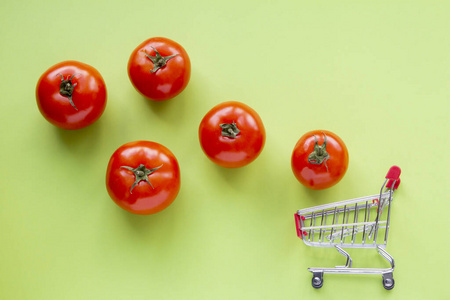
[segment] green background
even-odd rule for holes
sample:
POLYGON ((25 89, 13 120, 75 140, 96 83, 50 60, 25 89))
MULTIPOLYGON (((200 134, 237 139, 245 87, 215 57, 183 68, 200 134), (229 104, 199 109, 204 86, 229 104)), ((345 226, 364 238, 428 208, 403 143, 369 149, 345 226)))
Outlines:
MULTIPOLYGON (((377 299, 443 299, 448 297, 449 231, 449 152, 450 4, 446 1, 137 1, 0 1, 0 120, 0 299, 377 299), (336 250, 307 247, 296 237, 293 214, 298 209, 377 193, 390 166, 396 164, 402 168, 402 183, 393 203, 388 248, 396 263, 394 291, 384 291, 380 276, 326 275, 323 289, 314 291, 307 267, 343 265, 344 259, 336 250), (110 155, 123 143, 141 139, 159 142, 172 150, 179 160, 183 183, 176 201, 163 212, 149 216, 127 214, 110 200, 103 180, 110 155), (54 63, 71 59, 91 64, 102 73, 108 88, 108 103, 104 114, 96 124, 78 131, 63 131, 47 123, 36 107, 34 91, 39 76, 54 63), (244 102, 259 112, 267 131, 266 146, 258 159, 242 169, 223 169, 210 162, 202 152, 196 135, 201 118, 212 106, 229 99, 244 102), (182 44, 190 56, 192 65, 191 81, 182 95, 163 103, 148 102, 135 91, 127 78, 126 67, 130 53, 141 41, 154 36, 165 36, 182 44), (346 143, 351 158, 347 174, 339 184, 325 191, 309 191, 297 182, 290 169, 290 154, 299 137, 313 128, 335 131, 346 143)), ((375 250, 350 250, 356 267, 388 267, 375 250)))

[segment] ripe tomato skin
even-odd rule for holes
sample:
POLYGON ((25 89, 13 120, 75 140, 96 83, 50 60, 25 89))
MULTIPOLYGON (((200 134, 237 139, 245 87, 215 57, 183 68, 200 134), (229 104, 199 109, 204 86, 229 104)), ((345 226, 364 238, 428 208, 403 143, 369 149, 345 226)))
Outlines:
POLYGON ((209 159, 218 165, 228 168, 236 168, 245 166, 255 160, 259 155, 264 147, 266 135, 264 126, 260 117, 255 110, 243 103, 234 101, 230 101, 219 104, 211 109, 204 117, 201 122, 199 128, 199 138, 202 149, 209 159), (220 124, 235 122, 240 132, 234 139, 226 136, 222 136, 220 124))
POLYGON ((299 140, 295 146, 292 154, 291 163, 292 170, 297 179, 305 186, 311 189, 319 190, 328 188, 338 183, 343 177, 348 169, 349 157, 347 148, 343 141, 335 134, 329 131, 323 130, 314 130, 303 135, 299 140), (319 145, 322 146, 325 140, 324 133, 327 137, 327 143, 326 150, 329 154, 329 158, 326 163, 316 164, 310 163, 308 160, 309 155, 314 151, 315 140, 314 136, 316 136, 319 145))
POLYGON ((128 62, 128 74, 131 82, 137 91, 146 98, 156 101, 162 101, 170 99, 176 96, 186 88, 190 78, 191 66, 189 56, 183 47, 174 41, 161 37, 154 37, 142 42, 132 53, 128 62), (153 70, 154 64, 145 54, 156 56, 154 48, 164 57, 179 54, 167 61, 166 65, 162 67, 153 73, 149 70, 153 70))
POLYGON ((90 125, 100 118, 104 111, 106 106, 107 96, 106 85, 100 73, 93 66, 76 61, 64 61, 53 66, 43 73, 38 81, 36 88, 36 98, 38 107, 44 118, 52 124, 60 128, 71 130, 80 129, 90 125), (73 90, 72 99, 76 109, 70 104, 69 98, 60 94, 61 74, 65 80, 75 74, 71 82, 76 85, 73 90))
POLYGON ((178 194, 180 187, 180 169, 176 158, 171 151, 162 145, 151 141, 135 141, 123 145, 117 149, 111 157, 107 168, 106 177, 106 184, 107 190, 110 196, 115 203, 125 210, 134 214, 145 215, 154 214, 168 207, 175 199, 178 194), (147 177, 152 186, 145 181, 141 181, 131 190, 136 178, 132 171, 121 167, 125 166, 136 168, 142 164, 149 169, 161 167, 149 175, 147 177))

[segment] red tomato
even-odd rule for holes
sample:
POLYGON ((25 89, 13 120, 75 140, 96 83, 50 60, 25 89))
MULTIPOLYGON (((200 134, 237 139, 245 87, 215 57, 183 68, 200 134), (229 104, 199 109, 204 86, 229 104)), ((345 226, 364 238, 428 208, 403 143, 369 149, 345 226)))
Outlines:
POLYGON ((167 100, 176 96, 184 90, 189 81, 191 68, 189 56, 182 46, 168 38, 156 37, 147 40, 140 44, 132 53, 129 59, 128 66, 128 75, 134 87, 145 97, 152 100, 159 101, 167 100))
POLYGON ((230 168, 236 168, 244 166, 248 164, 257 158, 261 152, 265 143, 265 129, 261 119, 257 113, 251 107, 239 102, 231 101, 222 103, 214 107, 208 112, 200 123, 199 132, 199 137, 201 146, 207 157, 220 166, 230 168))
POLYGON ((291 164, 293 172, 297 179, 305 186, 312 189, 317 190, 329 188, 339 182, 345 174, 348 168, 349 158, 347 149, 343 141, 335 134, 329 131, 323 130, 316 130, 307 133, 301 137, 295 146, 292 155, 291 164))
POLYGON ((106 87, 103 79, 99 72, 91 66, 77 61, 64 61, 53 66, 43 73, 38 81, 36 89, 36 98, 38 107, 42 115, 51 123, 57 127, 70 130, 83 128, 92 124, 102 115, 106 106, 106 100, 107 96, 106 87))
POLYGON ((175 157, 169 149, 157 143, 148 141, 134 141, 126 144, 117 149, 112 156, 107 167, 106 180, 106 184, 107 190, 111 198, 122 208, 134 214, 146 215, 156 213, 166 208, 175 200, 180 188, 180 172, 178 163, 175 157))

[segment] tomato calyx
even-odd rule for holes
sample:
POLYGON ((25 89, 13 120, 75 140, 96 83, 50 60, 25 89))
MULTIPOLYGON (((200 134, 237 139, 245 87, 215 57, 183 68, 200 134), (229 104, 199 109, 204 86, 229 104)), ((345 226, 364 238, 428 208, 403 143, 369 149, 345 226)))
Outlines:
POLYGON ((318 144, 317 137, 313 135, 315 139, 315 143, 313 152, 309 155, 308 160, 309 163, 320 165, 324 162, 325 165, 328 173, 328 168, 326 162, 330 157, 327 151, 326 152, 327 142, 327 138, 326 134, 322 132, 324 135, 324 143, 321 145, 318 144))
POLYGON ((155 51, 155 56, 151 56, 144 51, 145 55, 152 61, 154 65, 153 70, 150 70, 151 73, 154 73, 161 68, 165 66, 170 59, 180 54, 176 54, 164 57, 160 55, 160 54, 154 47, 150 47, 155 51))
POLYGON ((73 102, 72 97, 73 91, 77 83, 73 84, 72 81, 76 74, 74 74, 71 76, 69 75, 65 80, 62 74, 58 74, 61 76, 60 90, 60 94, 63 96, 68 98, 71 105, 78 111, 78 110, 74 103, 73 102))
POLYGON ((219 125, 222 128, 221 135, 227 137, 232 138, 236 138, 236 137, 240 132, 241 131, 237 128, 237 124, 233 121, 232 123, 223 123, 219 125))
POLYGON ((145 181, 154 189, 153 185, 149 182, 148 176, 157 170, 162 167, 162 165, 158 167, 151 169, 147 169, 144 164, 140 164, 138 168, 134 168, 127 166, 122 166, 119 168, 123 168, 129 170, 133 172, 135 176, 135 181, 132 186, 130 190, 130 194, 132 194, 132 191, 135 186, 141 181, 145 181))

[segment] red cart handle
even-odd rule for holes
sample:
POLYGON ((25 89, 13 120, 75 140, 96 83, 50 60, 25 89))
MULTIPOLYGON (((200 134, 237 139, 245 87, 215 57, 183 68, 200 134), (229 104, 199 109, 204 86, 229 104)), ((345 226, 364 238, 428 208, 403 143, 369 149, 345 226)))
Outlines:
POLYGON ((392 166, 389 170, 385 178, 393 181, 397 181, 399 178, 401 173, 401 169, 397 166, 392 166))
POLYGON ((296 212, 295 215, 295 220, 297 232, 297 236, 301 238, 302 237, 301 224, 300 217, 296 212))
MULTIPOLYGON (((396 190, 400 184, 401 180, 400 177, 397 181, 396 179, 393 189, 394 190, 396 190)), ((394 181, 392 180, 388 180, 388 183, 386 185, 387 188, 391 188, 394 181)))
POLYGON ((297 232, 297 236, 300 238, 302 238, 303 235, 307 235, 307 233, 306 232, 301 230, 301 220, 305 221, 304 220, 306 219, 302 216, 301 218, 298 214, 299 213, 295 213, 295 220, 297 232))
POLYGON ((386 185, 387 188, 391 188, 394 190, 396 190, 399 186, 401 181, 400 179, 401 169, 397 166, 392 166, 389 170, 385 178, 389 180, 388 181, 386 185), (395 185, 394 183, 395 181, 395 185))

